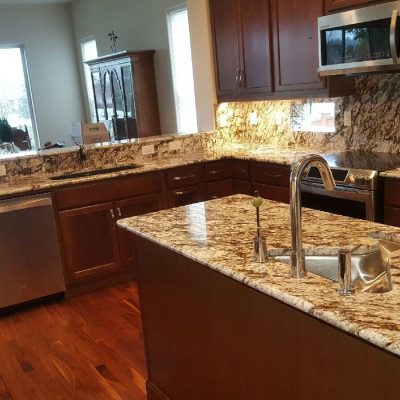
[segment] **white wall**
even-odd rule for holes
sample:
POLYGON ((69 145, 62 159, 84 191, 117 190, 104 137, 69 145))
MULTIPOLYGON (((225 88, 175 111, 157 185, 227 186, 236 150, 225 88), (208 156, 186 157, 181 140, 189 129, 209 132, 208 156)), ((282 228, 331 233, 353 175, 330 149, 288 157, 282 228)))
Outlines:
POLYGON ((215 124, 214 120, 215 116, 215 105, 217 104, 215 84, 210 21, 209 4, 208 0, 187 0, 191 40, 193 66, 193 70, 195 87, 196 105, 199 131, 209 131, 214 130, 215 124))
MULTIPOLYGON (((166 16, 167 9, 176 5, 182 4, 182 0, 75 0, 72 5, 72 11, 74 28, 77 45, 81 39, 94 35, 97 41, 99 56, 111 53, 108 33, 114 30, 119 37, 117 44, 117 50, 143 50, 152 49, 156 50, 155 59, 155 64, 157 87, 162 133, 175 133, 177 129, 169 53, 168 34, 166 16)), ((214 101, 213 76, 210 68, 209 25, 208 19, 207 0, 188 0, 188 7, 190 16, 192 48, 199 130, 213 130, 214 101)))
POLYGON ((21 44, 25 45, 34 103, 39 134, 42 144, 47 141, 65 140, 66 144, 70 144, 69 133, 70 122, 84 120, 83 103, 72 27, 70 5, 66 4, 36 4, 34 5, 0 5, 0 44, 21 44))

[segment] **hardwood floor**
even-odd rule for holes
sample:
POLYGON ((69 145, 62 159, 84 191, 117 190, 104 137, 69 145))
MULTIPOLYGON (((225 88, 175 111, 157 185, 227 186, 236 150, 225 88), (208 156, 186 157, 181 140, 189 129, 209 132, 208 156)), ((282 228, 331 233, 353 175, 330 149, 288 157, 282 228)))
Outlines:
POLYGON ((63 399, 90 400, 146 400, 145 385, 146 375, 144 350, 137 290, 135 284, 127 284, 117 286, 93 293, 27 309, 0 316, 0 400, 59 400, 63 399))

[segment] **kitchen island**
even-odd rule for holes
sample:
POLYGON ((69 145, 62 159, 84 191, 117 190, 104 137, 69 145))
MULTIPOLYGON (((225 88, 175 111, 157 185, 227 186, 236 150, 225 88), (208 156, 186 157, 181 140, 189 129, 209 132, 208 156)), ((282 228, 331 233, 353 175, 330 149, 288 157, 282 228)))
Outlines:
MULTIPOLYGON (((357 293, 354 297, 342 298, 336 294, 336 283, 312 274, 299 282, 288 277, 288 266, 270 259, 264 265, 251 262, 254 229, 254 212, 248 196, 238 195, 119 221, 119 225, 135 234, 138 263, 138 281, 142 311, 149 377, 148 386, 149 399, 168 399, 172 400, 253 399, 397 399, 400 392, 400 269, 392 265, 394 289, 386 294, 357 293)), ((311 210, 303 210, 304 246, 307 254, 335 254, 342 246, 363 253, 376 248, 378 237, 400 241, 400 229, 311 210)), ((283 254, 290 246, 290 222, 288 205, 269 201, 262 208, 262 222, 270 253, 283 254)))

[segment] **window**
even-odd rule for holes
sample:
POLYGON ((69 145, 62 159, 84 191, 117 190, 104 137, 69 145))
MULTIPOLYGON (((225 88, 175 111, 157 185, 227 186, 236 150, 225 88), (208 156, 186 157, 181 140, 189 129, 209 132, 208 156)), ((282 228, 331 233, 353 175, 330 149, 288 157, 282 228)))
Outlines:
MULTIPOLYGON (((91 119, 92 122, 97 122, 96 113, 94 104, 94 96, 90 68, 88 65, 84 64, 84 70, 86 87, 88 98, 89 105, 90 109, 91 119)), ((92 37, 81 41, 81 45, 82 61, 86 61, 97 58, 98 56, 96 40, 92 37)))
POLYGON ((292 127, 294 131, 317 132, 336 132, 335 123, 335 102, 316 102, 310 101, 305 104, 292 104, 291 110, 292 118, 292 127))
POLYGON ((172 71, 178 132, 181 133, 190 133, 197 132, 197 120, 195 98, 190 37, 188 14, 186 5, 168 10, 167 15, 169 35, 171 65, 172 71))
POLYGON ((29 136, 32 148, 37 148, 39 143, 37 136, 37 131, 28 72, 24 46, 8 46, 6 47, 0 47, 0 116, 6 118, 11 126, 17 128, 28 131, 29 136))

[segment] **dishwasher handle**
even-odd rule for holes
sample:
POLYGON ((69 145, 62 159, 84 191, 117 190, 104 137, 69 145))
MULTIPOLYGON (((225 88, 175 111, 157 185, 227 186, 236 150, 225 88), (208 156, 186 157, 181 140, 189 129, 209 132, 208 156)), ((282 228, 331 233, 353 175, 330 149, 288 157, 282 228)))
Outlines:
POLYGON ((52 200, 50 194, 43 194, 45 195, 40 195, 25 197, 17 198, 8 200, 0 201, 0 214, 3 214, 11 212, 20 211, 28 209, 41 207, 48 206, 52 206, 52 200))

